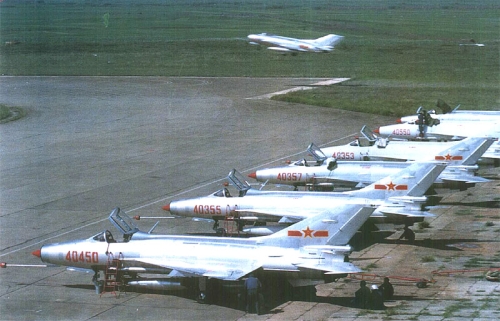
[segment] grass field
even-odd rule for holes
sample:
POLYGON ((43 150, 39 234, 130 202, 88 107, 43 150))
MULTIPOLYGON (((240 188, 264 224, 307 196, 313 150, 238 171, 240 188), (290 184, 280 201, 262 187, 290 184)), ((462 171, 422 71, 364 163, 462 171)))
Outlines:
POLYGON ((347 77, 354 79, 343 86, 335 86, 305 93, 296 93, 278 98, 326 106, 367 111, 373 107, 379 112, 397 115, 412 112, 420 105, 434 104, 438 97, 453 105, 460 104, 467 109, 500 109, 500 4, 496 1, 423 0, 418 2, 353 0, 345 1, 320 0, 316 1, 282 0, 223 1, 183 0, 172 1, 150 0, 139 1, 121 0, 51 0, 40 1, 4 0, 0 5, 0 69, 2 75, 86 75, 191 76, 298 77, 347 77), (345 39, 332 54, 316 54, 282 55, 247 44, 245 38, 249 33, 269 32, 300 38, 315 38, 331 33, 343 35, 345 39), (485 47, 459 46, 471 42, 485 43, 485 47))

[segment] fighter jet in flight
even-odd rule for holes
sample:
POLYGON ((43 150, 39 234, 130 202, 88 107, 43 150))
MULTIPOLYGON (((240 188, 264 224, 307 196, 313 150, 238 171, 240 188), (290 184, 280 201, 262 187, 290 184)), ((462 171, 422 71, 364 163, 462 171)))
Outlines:
POLYGON ((247 37, 251 45, 264 45, 268 47, 268 49, 284 53, 293 52, 291 53, 304 52, 329 52, 334 49, 334 45, 342 41, 344 37, 338 35, 330 34, 320 38, 312 40, 306 39, 299 39, 286 37, 264 33, 259 34, 251 34, 247 37))
POLYGON ((216 221, 233 217, 241 223, 259 221, 278 221, 282 223, 293 223, 311 217, 319 215, 334 208, 348 204, 361 204, 378 206, 372 217, 377 223, 410 224, 414 222, 422 221, 425 217, 433 217, 431 213, 426 212, 424 207, 427 200, 424 194, 447 165, 440 162, 415 163, 393 175, 384 178, 360 190, 340 192, 314 192, 258 190, 251 187, 242 175, 235 170, 229 172, 228 179, 239 192, 234 198, 226 187, 208 196, 172 201, 162 209, 169 211, 174 215, 212 219, 216 221))
MULTIPOLYGON (((392 161, 423 161, 435 159, 436 155, 444 150, 452 148, 459 141, 447 142, 426 141, 424 142, 418 141, 396 140, 392 140, 374 135, 368 127, 364 125, 360 132, 365 139, 357 139, 350 143, 345 145, 326 147, 320 149, 327 157, 332 157, 338 160, 359 161, 389 160, 392 161)), ((477 164, 489 163, 500 157, 500 150, 496 150, 497 143, 493 143, 487 151, 482 156, 477 164)), ((449 158, 445 159, 449 165, 458 165, 461 159, 449 158)), ((488 137, 491 135, 480 135, 479 137, 488 137)))
MULTIPOLYGON (((125 213, 116 208, 111 212, 109 219, 123 235, 123 240, 116 240, 108 229, 86 239, 44 245, 32 253, 44 262, 69 267, 74 269, 94 272, 93 281, 97 288, 100 281, 105 292, 114 292, 123 287, 146 288, 166 290, 175 290, 191 286, 197 289, 198 283, 192 281, 207 278, 226 282, 237 286, 242 279, 252 273, 260 279, 265 289, 281 280, 290 284, 294 290, 306 287, 315 292, 314 285, 334 281, 351 273, 362 272, 359 268, 348 262, 347 257, 352 248, 346 244, 375 209, 368 205, 349 204, 326 209, 320 214, 290 226, 273 235, 248 239, 168 235, 158 235, 142 232, 125 213), (142 277, 150 274, 166 276, 142 277), (104 279, 99 280, 101 270, 104 274, 104 279)), ((208 294, 216 291, 208 288, 206 293, 200 293, 199 299, 206 299, 208 294)))
MULTIPOLYGON (((258 181, 272 184, 291 185, 295 187, 305 186, 312 190, 331 190, 335 187, 362 188, 384 177, 395 174, 399 171, 411 165, 411 162, 357 161, 338 161, 331 157, 327 157, 316 145, 312 144, 306 150, 316 161, 303 159, 286 166, 262 169, 248 175, 258 181)), ((468 138, 436 154, 433 159, 444 161, 455 159, 457 165, 450 165, 444 170, 434 183, 435 186, 446 187, 463 190, 478 183, 490 181, 481 177, 475 176, 478 169, 476 162, 489 147, 493 143, 493 139, 481 138, 468 138)))

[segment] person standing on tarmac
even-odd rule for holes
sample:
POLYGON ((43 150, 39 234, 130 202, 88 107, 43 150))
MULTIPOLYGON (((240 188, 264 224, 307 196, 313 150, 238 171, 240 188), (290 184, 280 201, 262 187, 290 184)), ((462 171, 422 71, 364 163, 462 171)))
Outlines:
POLYGON ((259 305, 259 293, 262 286, 260 281, 252 274, 250 274, 244 285, 245 286, 246 294, 246 312, 248 313, 250 312, 250 308, 251 306, 255 306, 255 313, 260 314, 259 305))
POLYGON ((366 285, 366 281, 362 280, 360 283, 360 287, 355 293, 354 303, 357 307, 365 309, 370 307, 371 292, 369 288, 366 285))
POLYGON ((383 283, 378 287, 381 292, 382 292, 383 298, 385 300, 391 300, 393 296, 394 292, 394 290, 393 286, 390 282, 388 277, 385 277, 383 283))

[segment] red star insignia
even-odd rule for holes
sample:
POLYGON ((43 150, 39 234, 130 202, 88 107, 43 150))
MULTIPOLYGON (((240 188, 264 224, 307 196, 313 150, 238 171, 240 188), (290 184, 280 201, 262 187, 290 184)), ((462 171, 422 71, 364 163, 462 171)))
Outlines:
POLYGON ((385 186, 389 187, 388 188, 388 190, 395 190, 395 186, 397 186, 391 182, 385 186))
POLYGON ((311 230, 308 226, 305 230, 301 230, 304 232, 304 238, 308 236, 312 238, 312 232, 315 230, 311 230))
POLYGON ((445 157, 445 160, 450 161, 452 158, 453 157, 449 154, 448 153, 445 157))

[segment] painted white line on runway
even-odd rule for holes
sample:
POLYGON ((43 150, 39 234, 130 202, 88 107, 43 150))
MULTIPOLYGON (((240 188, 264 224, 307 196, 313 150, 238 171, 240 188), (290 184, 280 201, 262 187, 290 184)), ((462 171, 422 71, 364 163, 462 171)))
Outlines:
MULTIPOLYGON (((87 227, 101 223, 109 219, 107 217, 91 223, 86 224, 65 232, 44 239, 22 247, 15 250, 10 251, 6 253, 0 254, 0 257, 6 256, 46 242, 52 239, 72 233, 87 227)), ((226 178, 226 177, 218 179, 192 188, 173 195, 168 196, 137 207, 126 210, 124 211, 130 213, 155 204, 161 202, 174 198, 176 198, 185 194, 210 185, 224 181, 226 178)), ((275 160, 252 167, 242 171, 242 173, 248 172, 276 162, 291 158, 304 153, 303 151, 297 153, 291 154, 275 160)), ((318 146, 322 147, 336 142, 350 137, 356 135, 355 133, 331 141, 318 146)))
POLYGON ((300 91, 305 90, 310 90, 316 87, 317 86, 326 86, 330 85, 335 84, 349 80, 351 78, 334 78, 328 80, 322 81, 312 84, 308 86, 300 86, 281 91, 267 94, 259 96, 247 98, 245 99, 269 99, 273 97, 273 96, 286 94, 292 92, 300 91))

